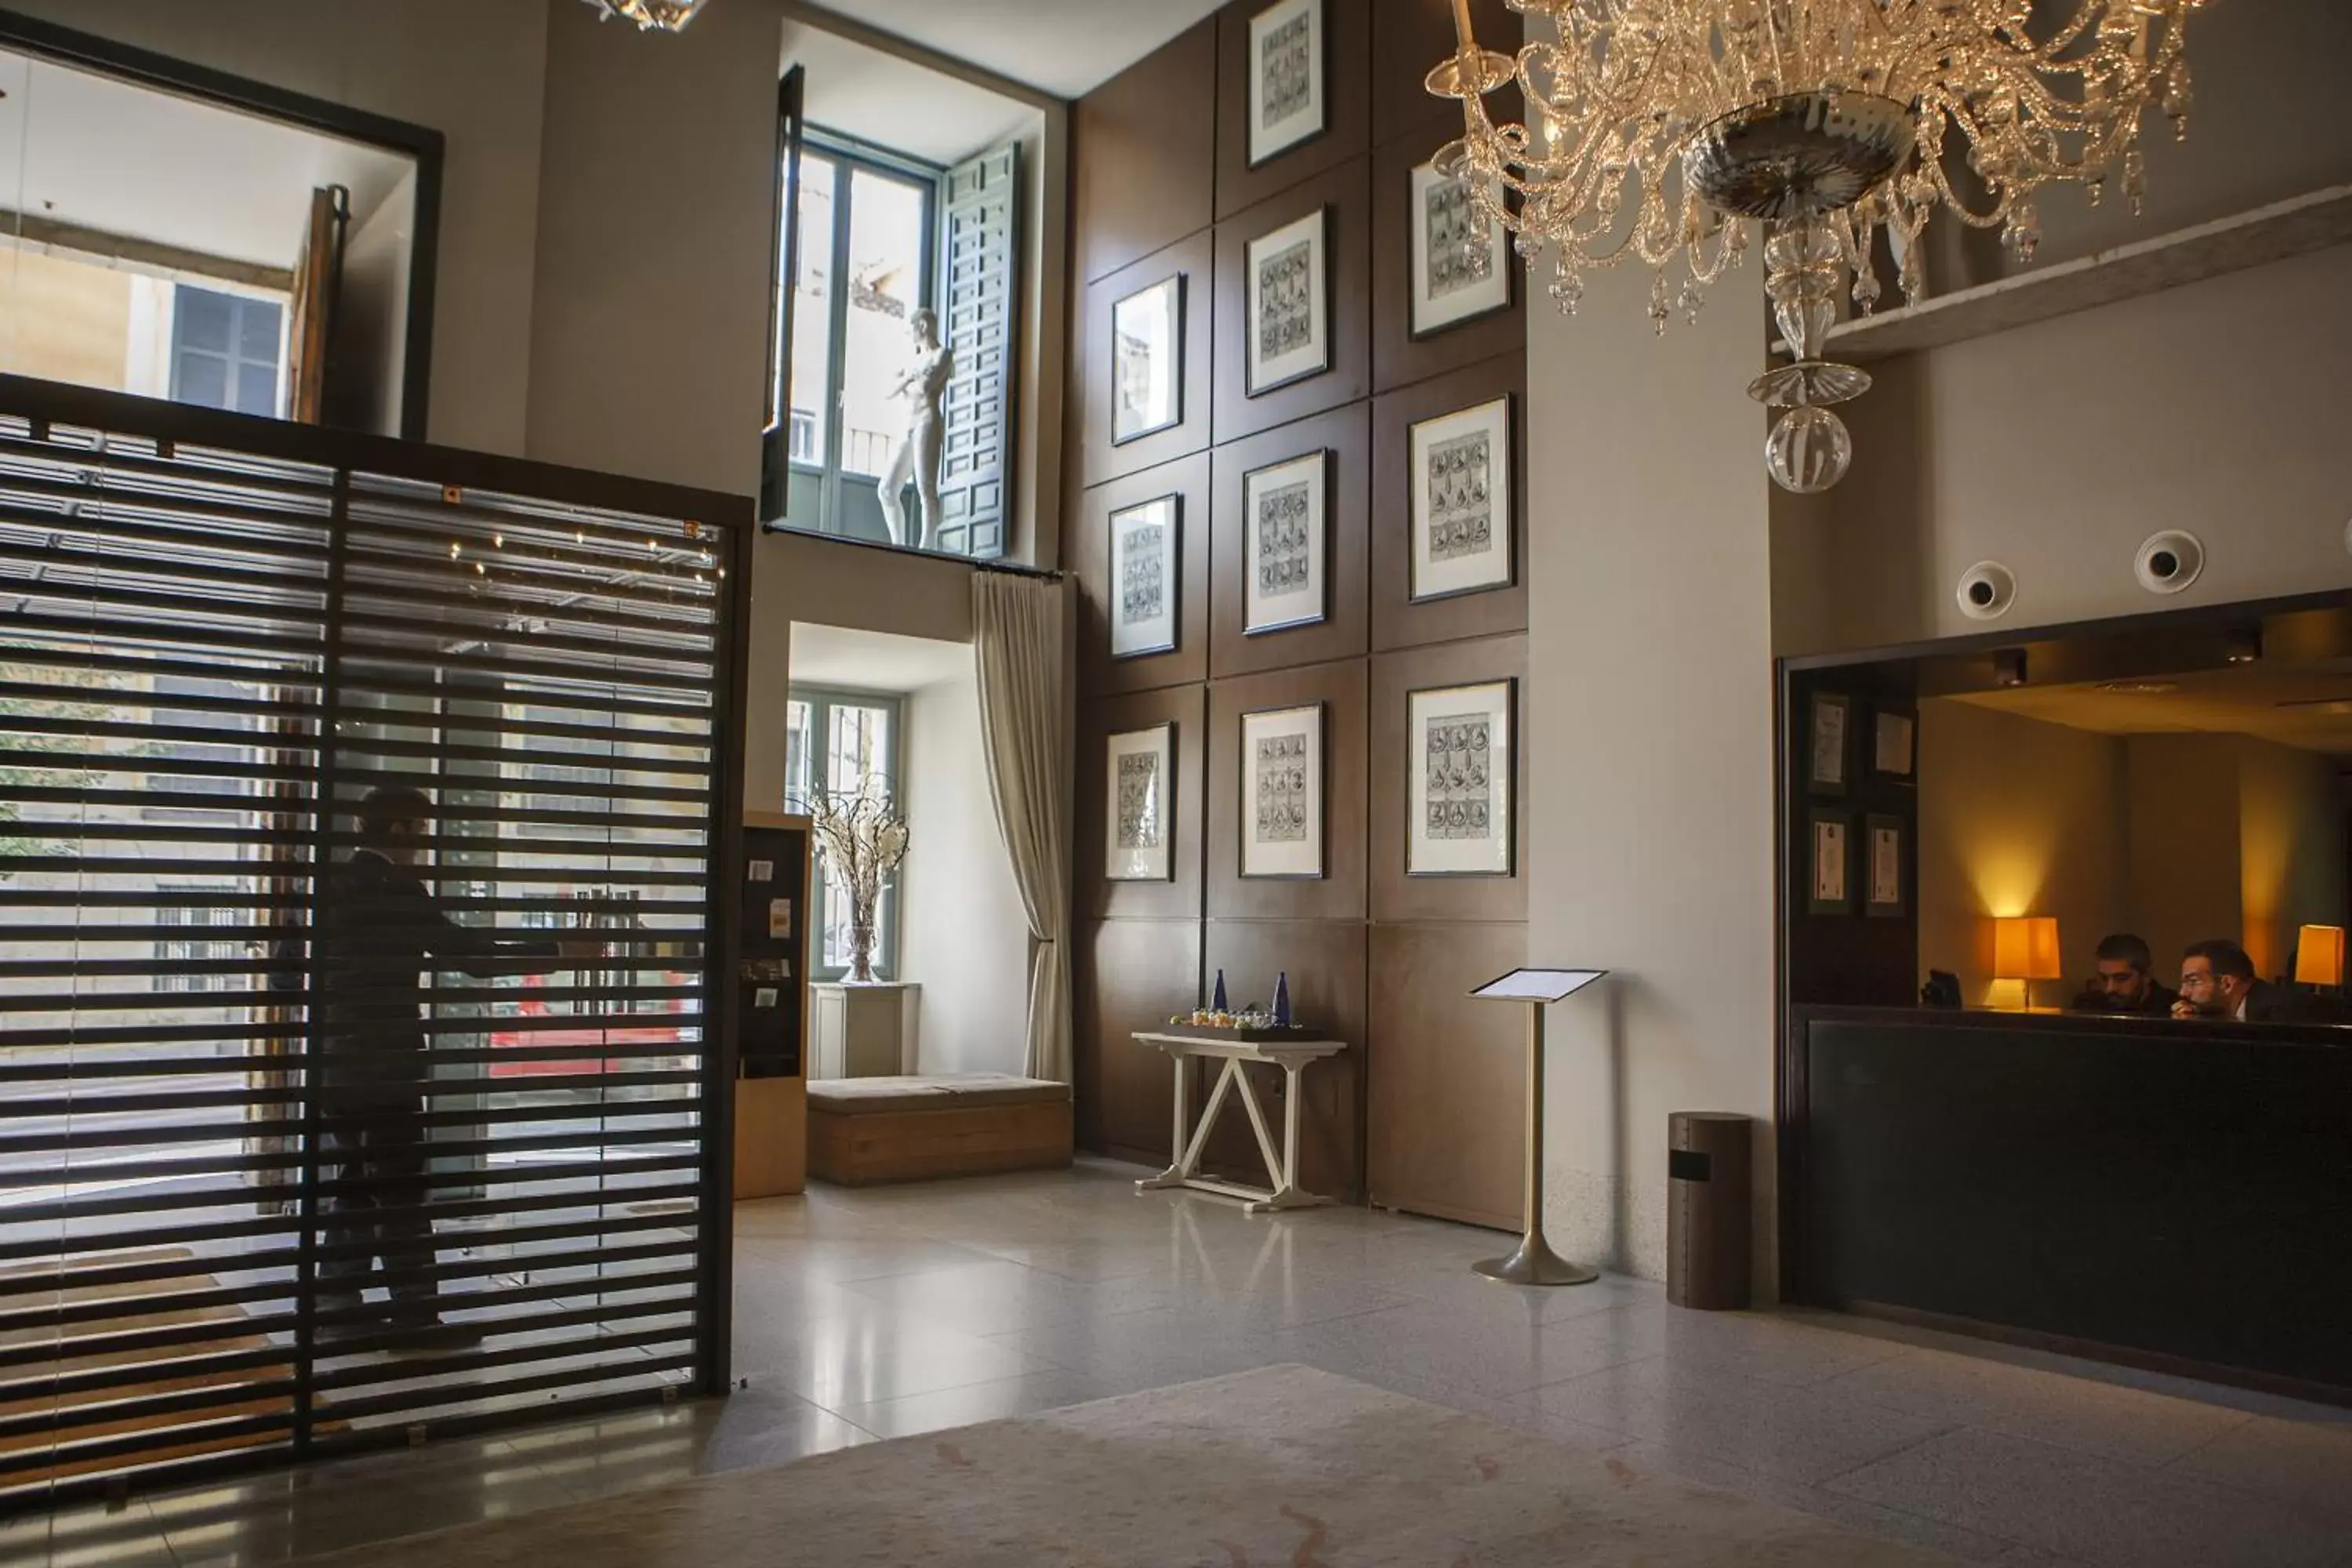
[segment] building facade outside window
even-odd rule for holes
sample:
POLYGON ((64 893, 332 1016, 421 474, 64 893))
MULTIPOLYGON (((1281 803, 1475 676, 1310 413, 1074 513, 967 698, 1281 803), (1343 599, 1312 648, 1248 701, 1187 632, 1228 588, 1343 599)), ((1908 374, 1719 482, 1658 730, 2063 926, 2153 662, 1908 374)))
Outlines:
MULTIPOLYGON (((786 810, 808 812, 822 792, 837 797, 869 790, 903 810, 901 737, 902 702, 897 696, 796 686, 792 689, 787 714, 786 810)), ((813 979, 839 979, 852 965, 848 902, 827 885, 820 850, 815 910, 817 942, 813 979)), ((899 972, 898 876, 895 873, 885 881, 877 909, 873 967, 878 978, 896 978, 899 972)))

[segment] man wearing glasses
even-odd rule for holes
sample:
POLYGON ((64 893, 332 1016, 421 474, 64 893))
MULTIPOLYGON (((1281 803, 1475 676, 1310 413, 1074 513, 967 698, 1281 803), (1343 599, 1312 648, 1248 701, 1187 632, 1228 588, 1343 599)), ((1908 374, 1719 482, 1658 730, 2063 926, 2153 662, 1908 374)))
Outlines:
POLYGON ((2172 1016, 2256 1023, 2336 1024, 2345 1021, 2323 998, 2305 995, 2258 979, 2252 963, 2241 945, 2220 938, 2193 943, 2183 955, 2179 1000, 2173 1005, 2172 1016))

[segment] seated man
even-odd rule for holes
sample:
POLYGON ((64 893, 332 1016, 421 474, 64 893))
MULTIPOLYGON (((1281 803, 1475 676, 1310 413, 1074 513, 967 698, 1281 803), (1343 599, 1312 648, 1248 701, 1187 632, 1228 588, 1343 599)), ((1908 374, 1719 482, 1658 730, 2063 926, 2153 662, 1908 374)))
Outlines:
POLYGON ((2164 1016, 2173 1013, 2179 994, 2152 978, 2152 952, 2145 940, 2130 933, 2116 933, 2104 938, 2095 949, 2096 973, 2072 1004, 2072 1010, 2112 1014, 2164 1016))
POLYGON ((2334 1025, 2347 1022, 2343 1008, 2330 1000, 2259 980, 2248 953, 2238 944, 2221 938, 2193 943, 2184 953, 2179 999, 2171 1009, 2174 1017, 2227 1019, 2240 1022, 2334 1025))

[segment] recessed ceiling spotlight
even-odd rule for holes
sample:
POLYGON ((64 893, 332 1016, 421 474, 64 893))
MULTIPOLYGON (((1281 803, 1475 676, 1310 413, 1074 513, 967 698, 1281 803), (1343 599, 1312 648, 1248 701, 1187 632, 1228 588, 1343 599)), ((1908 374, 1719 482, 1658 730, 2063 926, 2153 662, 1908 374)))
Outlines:
POLYGON ((2231 627, 2225 637, 2225 658, 2231 666, 2258 662, 2263 657, 2263 629, 2258 626, 2231 627))
POLYGON ((2099 683, 2095 689, 2102 693, 2120 695, 2155 695, 2174 692, 2179 689, 2177 681, 2144 679, 2118 679, 2099 683))
POLYGON ((1997 687, 2012 689, 2026 685, 2029 678, 2027 652, 2021 648, 1996 650, 1993 656, 1994 675, 1997 687))

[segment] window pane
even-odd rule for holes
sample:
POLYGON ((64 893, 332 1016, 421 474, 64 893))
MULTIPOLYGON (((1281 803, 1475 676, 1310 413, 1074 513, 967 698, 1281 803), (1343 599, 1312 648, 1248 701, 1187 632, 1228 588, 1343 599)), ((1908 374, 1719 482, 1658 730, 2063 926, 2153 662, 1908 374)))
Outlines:
POLYGON ((273 363, 256 364, 248 362, 239 364, 236 410, 248 414, 268 416, 277 414, 277 373, 273 363))
POLYGON ((809 743, 810 705, 805 701, 793 700, 788 703, 784 789, 788 809, 805 810, 809 801, 809 743))
POLYGON ((225 354, 230 351, 232 324, 236 301, 227 295, 184 285, 175 291, 176 334, 181 346, 225 354))
POLYGON ((843 390, 844 431, 843 473, 872 477, 881 474, 893 438, 906 426, 908 405, 889 394, 914 360, 908 321, 920 300, 924 258, 923 191, 910 184, 861 169, 855 171, 849 220, 849 289, 843 390))
POLYGON ((829 403, 830 363, 830 310, 835 168, 828 160, 804 153, 801 165, 801 188, 798 195, 798 243, 793 338, 787 395, 791 460, 815 466, 824 462, 829 403))
POLYGON ((180 356, 174 400, 210 408, 228 407, 228 361, 205 353, 184 353, 180 356))
POLYGON ((887 709, 841 704, 832 708, 827 774, 828 788, 836 795, 855 794, 870 784, 877 794, 887 798, 891 795, 887 709))
POLYGON ((240 301, 238 333, 238 354, 245 360, 275 367, 279 358, 281 308, 273 301, 248 299, 240 301))

